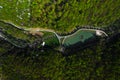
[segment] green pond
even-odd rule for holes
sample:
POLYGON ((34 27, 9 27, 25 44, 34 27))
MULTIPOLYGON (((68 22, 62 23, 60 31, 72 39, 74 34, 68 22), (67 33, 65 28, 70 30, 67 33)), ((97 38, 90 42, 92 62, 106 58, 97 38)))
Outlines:
POLYGON ((91 30, 78 30, 78 31, 69 36, 65 36, 67 37, 63 40, 62 45, 66 47, 72 45, 77 44, 75 43, 82 42, 83 43, 90 39, 95 37, 96 32, 91 30))

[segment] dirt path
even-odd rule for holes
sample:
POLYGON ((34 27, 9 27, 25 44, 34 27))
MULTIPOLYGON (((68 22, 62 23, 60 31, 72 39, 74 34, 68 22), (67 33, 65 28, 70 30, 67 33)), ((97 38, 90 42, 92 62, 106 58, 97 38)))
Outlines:
MULTIPOLYGON (((19 26, 9 21, 2 21, 8 24, 10 24, 19 29, 30 32, 32 34, 36 34, 36 33, 40 35, 41 35, 41 32, 40 31, 52 32, 53 33, 56 35, 60 43, 61 43, 60 39, 63 38, 65 39, 63 41, 68 37, 72 36, 81 30, 85 30, 96 31, 96 32, 99 31, 97 32, 102 33, 106 36, 108 36, 108 34, 101 30, 93 29, 87 29, 85 28, 77 30, 76 32, 70 35, 65 36, 61 36, 57 34, 54 30, 41 28, 32 28, 22 27, 22 28, 19 26)), ((1 37, 3 36, 1 35, 0 35, 1 37)))

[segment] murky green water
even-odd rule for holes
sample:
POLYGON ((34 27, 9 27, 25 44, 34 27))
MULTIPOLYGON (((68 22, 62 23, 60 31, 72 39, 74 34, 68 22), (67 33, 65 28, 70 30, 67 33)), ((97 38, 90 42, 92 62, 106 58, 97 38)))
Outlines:
POLYGON ((66 37, 63 42, 64 47, 65 46, 69 46, 77 43, 80 42, 84 43, 86 41, 94 37, 95 37, 95 31, 92 31, 88 30, 90 31, 86 30, 80 30, 70 36, 66 37))

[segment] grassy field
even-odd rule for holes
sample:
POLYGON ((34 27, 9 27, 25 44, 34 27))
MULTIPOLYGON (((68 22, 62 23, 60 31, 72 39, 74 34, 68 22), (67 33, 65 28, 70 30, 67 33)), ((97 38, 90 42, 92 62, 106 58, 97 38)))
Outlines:
POLYGON ((40 0, 12 0, 14 1, 6 0, 1 0, 0 3, 0 16, 0 20, 8 20, 13 22, 19 25, 29 27, 39 27, 53 29, 60 32, 70 31, 75 28, 75 26, 79 25, 82 26, 90 25, 95 26, 104 27, 112 23, 117 19, 120 18, 120 4, 119 6, 120 0, 82 0, 84 1, 76 0, 52 0, 54 1, 48 0, 44 0, 46 1, 40 0))
POLYGON ((59 41, 57 37, 54 33, 48 32, 42 32, 44 33, 43 38, 44 43, 45 41, 45 45, 51 46, 55 47, 53 46, 59 46, 60 45, 59 41))

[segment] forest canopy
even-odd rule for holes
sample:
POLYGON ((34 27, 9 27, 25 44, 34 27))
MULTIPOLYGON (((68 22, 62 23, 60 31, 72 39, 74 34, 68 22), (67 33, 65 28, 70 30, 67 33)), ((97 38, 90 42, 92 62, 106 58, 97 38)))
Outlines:
POLYGON ((1 8, 0 9, 0 16, 1 14, 0 19, 4 20, 8 20, 13 22, 22 26, 39 27, 53 29, 57 31, 61 31, 62 32, 66 31, 70 31, 79 25, 82 26, 87 26, 85 25, 94 26, 104 27, 107 25, 114 22, 116 19, 120 18, 120 4, 119 6, 120 0, 81 0, 83 1, 79 0, 18 0, 10 1, 12 0, 5 1, 7 0, 2 0, 0 3, 1 8))

